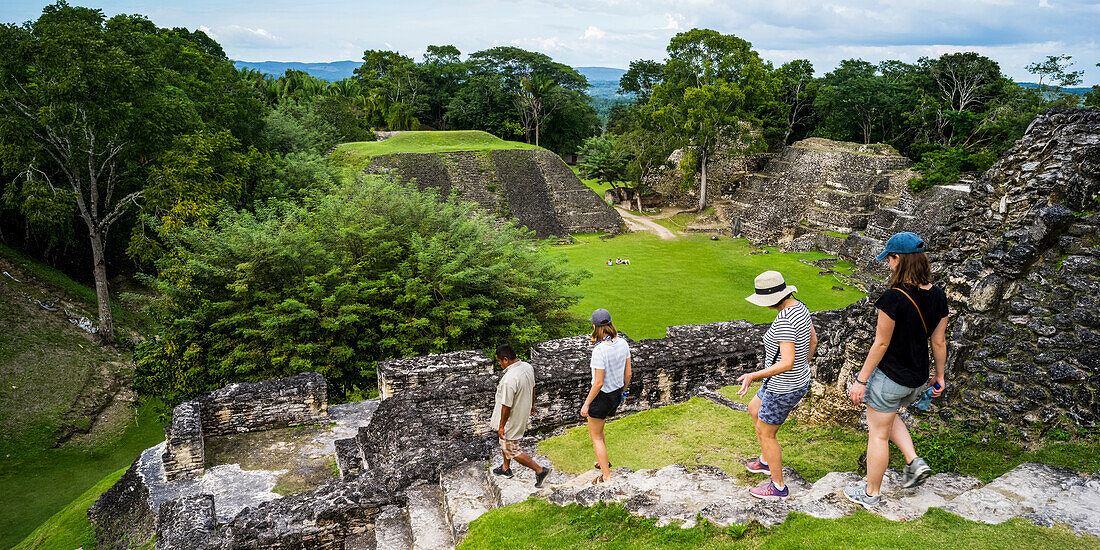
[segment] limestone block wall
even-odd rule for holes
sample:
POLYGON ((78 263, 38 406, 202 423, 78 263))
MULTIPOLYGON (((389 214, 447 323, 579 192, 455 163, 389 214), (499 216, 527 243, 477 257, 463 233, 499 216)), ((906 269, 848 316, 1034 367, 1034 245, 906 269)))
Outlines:
POLYGON ((312 424, 327 420, 327 385, 321 373, 312 372, 255 383, 235 383, 206 394, 198 399, 202 407, 203 435, 208 436, 257 431, 312 424))
POLYGON ((157 523, 156 546, 157 550, 184 548, 203 549, 216 532, 216 521, 213 495, 201 494, 169 501, 160 506, 157 523))
POLYGON ((536 233, 539 238, 582 232, 616 232, 623 222, 617 212, 583 184, 560 158, 551 151, 541 150, 504 150, 431 153, 405 153, 374 156, 366 171, 372 173, 391 172, 404 179, 415 180, 418 188, 438 190, 444 196, 454 192, 464 200, 476 203, 480 209, 507 219, 512 219, 536 233))
POLYGON ((118 482, 97 498, 86 514, 94 528, 98 548, 102 550, 120 550, 140 547, 153 536, 156 514, 151 508, 149 491, 138 471, 138 466, 136 460, 118 482))
POLYGON ((882 239, 897 231, 915 231, 927 242, 937 282, 945 287, 952 315, 948 326, 947 398, 933 402, 938 417, 960 421, 976 429, 992 428, 997 434, 1036 439, 1051 430, 1096 430, 1100 424, 1100 278, 1100 150, 1100 110, 1053 109, 1035 119, 1027 133, 995 165, 972 184, 933 188, 897 205, 876 211, 864 236, 851 235, 840 249, 841 256, 854 262, 866 274, 886 275, 885 265, 872 259, 883 247, 882 239))
POLYGON ((201 418, 201 404, 197 401, 189 401, 176 406, 173 411, 171 423, 166 427, 166 450, 162 456, 167 481, 201 476, 204 468, 204 437, 201 418))
POLYGON ((162 457, 166 478, 170 481, 201 476, 203 472, 204 454, 204 437, 313 424, 327 420, 327 384, 320 373, 303 373, 294 376, 255 383, 235 383, 202 395, 198 399, 180 404, 173 410, 173 419, 166 428, 166 450, 162 457))
POLYGON ((895 204, 912 174, 908 171, 909 161, 886 145, 859 145, 816 138, 811 138, 791 144, 776 158, 769 161, 762 171, 754 173, 728 197, 735 205, 731 224, 740 234, 760 244, 783 244, 807 232, 828 231, 848 234, 864 229, 877 207, 895 204))
POLYGON ((380 361, 377 367, 377 378, 380 397, 384 400, 399 392, 427 383, 439 383, 455 377, 465 377, 492 374, 495 362, 482 352, 473 350, 461 351, 417 357, 380 361))

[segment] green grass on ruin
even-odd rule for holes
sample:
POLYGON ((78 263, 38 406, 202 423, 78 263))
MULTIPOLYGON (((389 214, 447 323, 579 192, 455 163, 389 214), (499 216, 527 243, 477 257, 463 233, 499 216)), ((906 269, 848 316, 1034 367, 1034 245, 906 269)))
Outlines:
MULTIPOLYGON (((742 465, 760 454, 751 418, 747 413, 733 410, 708 400, 696 397, 684 402, 625 416, 608 423, 605 430, 609 454, 614 466, 636 470, 660 468, 672 464, 682 464, 686 466, 709 465, 719 467, 744 483, 763 481, 763 476, 747 472, 742 465)), ((803 426, 791 418, 779 432, 778 437, 783 450, 783 464, 793 468, 812 483, 831 471, 855 471, 859 456, 866 447, 866 435, 856 430, 837 426, 803 426)), ((593 456, 587 429, 582 425, 540 442, 539 452, 549 457, 557 468, 566 473, 579 474, 592 468, 593 456)), ((758 388, 757 383, 745 397, 737 397, 735 387, 722 388, 721 394, 747 404, 758 388)), ((894 467, 903 466, 899 458, 894 467)))
POLYGON ((633 339, 664 338, 667 326, 695 324, 742 319, 760 323, 774 321, 775 311, 750 304, 744 298, 753 293, 753 279, 763 271, 777 270, 783 273, 788 283, 799 287, 798 298, 814 311, 844 307, 864 297, 864 293, 842 277, 818 274, 820 269, 800 262, 830 257, 824 253, 779 253, 774 249, 763 255, 746 240, 722 237, 715 242, 703 235, 684 235, 675 240, 662 240, 649 232, 635 232, 604 240, 595 235, 575 235, 579 244, 544 247, 545 253, 564 256, 571 267, 589 271, 593 276, 584 280, 578 290, 583 297, 572 310, 586 319, 595 308, 606 308, 611 312, 617 328, 633 339), (605 265, 606 261, 618 257, 630 259, 631 265, 605 265))
POLYGON ((341 161, 354 163, 354 159, 368 159, 372 156, 401 153, 431 153, 465 151, 482 151, 504 149, 539 149, 536 145, 515 141, 507 141, 483 131, 467 130, 469 131, 418 131, 404 132, 382 141, 351 142, 340 145, 332 156, 341 161))
POLYGON ((75 548, 95 548, 94 534, 87 516, 87 511, 99 496, 121 478, 128 468, 124 467, 106 476, 39 526, 29 535, 15 546, 12 550, 71 550, 75 548))
POLYGON ((587 508, 572 504, 562 507, 537 499, 530 500, 491 511, 472 522, 465 540, 458 548, 464 550, 506 548, 578 550, 601 549, 631 550, 666 549, 789 549, 793 548, 834 549, 874 548, 924 550, 930 548, 975 549, 1093 549, 1100 543, 1096 537, 1078 536, 1065 527, 1046 528, 1018 518, 995 526, 974 522, 932 507, 920 518, 905 522, 895 522, 861 510, 848 517, 837 519, 820 519, 799 513, 791 513, 784 522, 774 527, 744 526, 719 527, 703 521, 691 528, 681 529, 677 524, 658 528, 652 519, 634 517, 620 504, 598 504, 587 508))
POLYGON ((157 404, 150 404, 141 408, 117 442, 92 451, 52 449, 36 452, 33 459, 17 460, 5 459, 0 467, 0 513, 0 548, 8 548, 20 541, 18 549, 57 549, 71 550, 79 546, 91 529, 84 512, 98 496, 114 483, 110 478, 123 472, 143 450, 164 440, 163 425, 156 414, 157 404))

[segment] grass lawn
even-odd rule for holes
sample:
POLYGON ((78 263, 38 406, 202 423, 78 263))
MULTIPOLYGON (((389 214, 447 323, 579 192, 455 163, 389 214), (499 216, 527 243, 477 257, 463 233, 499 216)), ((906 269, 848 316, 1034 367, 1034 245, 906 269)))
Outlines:
POLYGON ((865 295, 845 281, 817 274, 820 269, 801 263, 800 259, 815 260, 828 256, 823 253, 781 254, 772 249, 766 254, 750 254, 755 250, 746 240, 722 238, 716 242, 702 235, 685 235, 676 240, 664 241, 648 232, 637 232, 602 240, 593 235, 576 235, 579 244, 544 247, 545 253, 565 256, 572 267, 587 270, 594 275, 582 282, 579 291, 583 298, 572 310, 586 319, 595 308, 606 308, 611 312, 617 328, 634 339, 665 337, 667 326, 745 319, 755 322, 772 322, 775 311, 753 305, 744 299, 753 292, 753 280, 761 272, 772 269, 782 272, 788 283, 799 287, 798 297, 813 310, 824 310, 847 306, 865 295), (630 258, 631 265, 605 265, 607 258, 630 258), (842 291, 832 290, 834 285, 842 287, 842 291))
POLYGON ((69 550, 80 547, 92 548, 94 543, 94 535, 86 512, 99 496, 113 485, 126 472, 126 466, 105 477, 39 526, 29 535, 13 548, 13 550, 69 550))
MULTIPOLYGON (((569 166, 573 172, 585 185, 603 199, 605 191, 613 187, 610 183, 603 182, 597 179, 586 179, 582 177, 579 172, 579 166, 569 166)), ((625 182, 619 182, 619 186, 622 187, 626 186, 625 182)))
POLYGON ((401 133, 383 141, 350 142, 340 145, 334 155, 349 154, 361 157, 398 153, 431 153, 457 151, 477 151, 501 149, 539 149, 536 145, 513 141, 507 141, 482 131, 468 130, 470 131, 417 131, 401 133))
MULTIPOLYGON (((718 467, 745 482, 759 482, 763 477, 746 471, 741 465, 760 453, 751 419, 747 413, 735 411, 701 398, 693 398, 688 401, 623 417, 606 424, 607 445, 614 465, 627 467, 635 470, 657 468, 677 463, 689 466, 704 464, 718 467)), ((790 419, 778 433, 785 466, 791 466, 812 483, 830 471, 851 471, 856 470, 858 457, 866 447, 866 435, 856 430, 834 426, 802 426, 790 419)), ((593 461, 591 445, 586 427, 580 426, 540 442, 539 453, 547 455, 562 472, 577 474, 590 470, 593 461)), ((747 404, 759 386, 754 386, 746 397, 737 397, 735 387, 724 388, 722 394, 747 404)))
MULTIPOLYGON (((37 450, 30 457, 19 459, 7 458, 0 462, 0 493, 6 496, 0 500, 0 548, 8 548, 17 543, 60 510, 78 505, 73 501, 102 481, 105 476, 127 467, 142 451, 164 439, 163 424, 159 422, 153 405, 147 405, 139 410, 137 415, 116 443, 95 451, 76 451, 53 449, 37 450)), ((69 528, 53 532, 46 526, 38 535, 68 536, 69 528)), ((40 548, 54 548, 45 545, 40 548)), ((72 524, 67 520, 63 525, 72 524)))
POLYGON ((471 523, 467 537, 458 548, 468 550, 506 548, 587 550, 591 548, 636 549, 722 548, 739 549, 786 549, 793 548, 836 549, 867 548, 924 550, 928 548, 977 549, 1077 549, 1096 548, 1100 539, 1077 536, 1067 529, 1039 527, 1022 518, 996 525, 982 524, 933 508, 920 518, 906 522, 894 522, 861 510, 849 517, 833 520, 819 519, 793 512, 784 523, 768 529, 734 527, 725 529, 704 523, 685 530, 676 526, 656 527, 652 520, 633 517, 620 505, 597 505, 587 508, 572 504, 561 508, 542 500, 530 499, 524 502, 491 511, 471 523))
POLYGON ((708 207, 700 214, 686 212, 663 218, 654 218, 653 221, 675 232, 679 232, 684 230, 688 224, 694 221, 701 216, 713 215, 715 211, 713 207, 708 207))

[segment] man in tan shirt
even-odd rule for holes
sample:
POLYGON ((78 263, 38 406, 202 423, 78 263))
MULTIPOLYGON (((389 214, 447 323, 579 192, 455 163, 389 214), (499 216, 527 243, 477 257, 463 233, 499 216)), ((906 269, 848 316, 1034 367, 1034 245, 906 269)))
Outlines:
POLYGON ((509 344, 501 344, 496 351, 496 360, 504 370, 497 388, 491 426, 496 428, 503 457, 502 466, 493 469, 493 474, 513 477, 509 461, 513 460, 535 471, 536 475, 535 487, 541 487, 551 469, 541 467, 520 449, 518 441, 524 434, 527 428, 530 416, 534 411, 534 373, 531 365, 523 361, 517 360, 515 352, 509 344))

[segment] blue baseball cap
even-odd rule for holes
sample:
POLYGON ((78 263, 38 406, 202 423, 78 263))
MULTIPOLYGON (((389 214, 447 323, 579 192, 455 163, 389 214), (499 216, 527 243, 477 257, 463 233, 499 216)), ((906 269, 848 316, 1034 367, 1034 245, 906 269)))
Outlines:
POLYGON ((590 319, 591 323, 596 326, 606 326, 611 324, 612 320, 609 312, 605 309, 596 309, 593 313, 590 319))
POLYGON ((907 254, 925 251, 925 243, 919 236, 911 232, 899 232, 890 237, 886 243, 884 251, 875 258, 880 261, 884 259, 889 254, 907 254))

